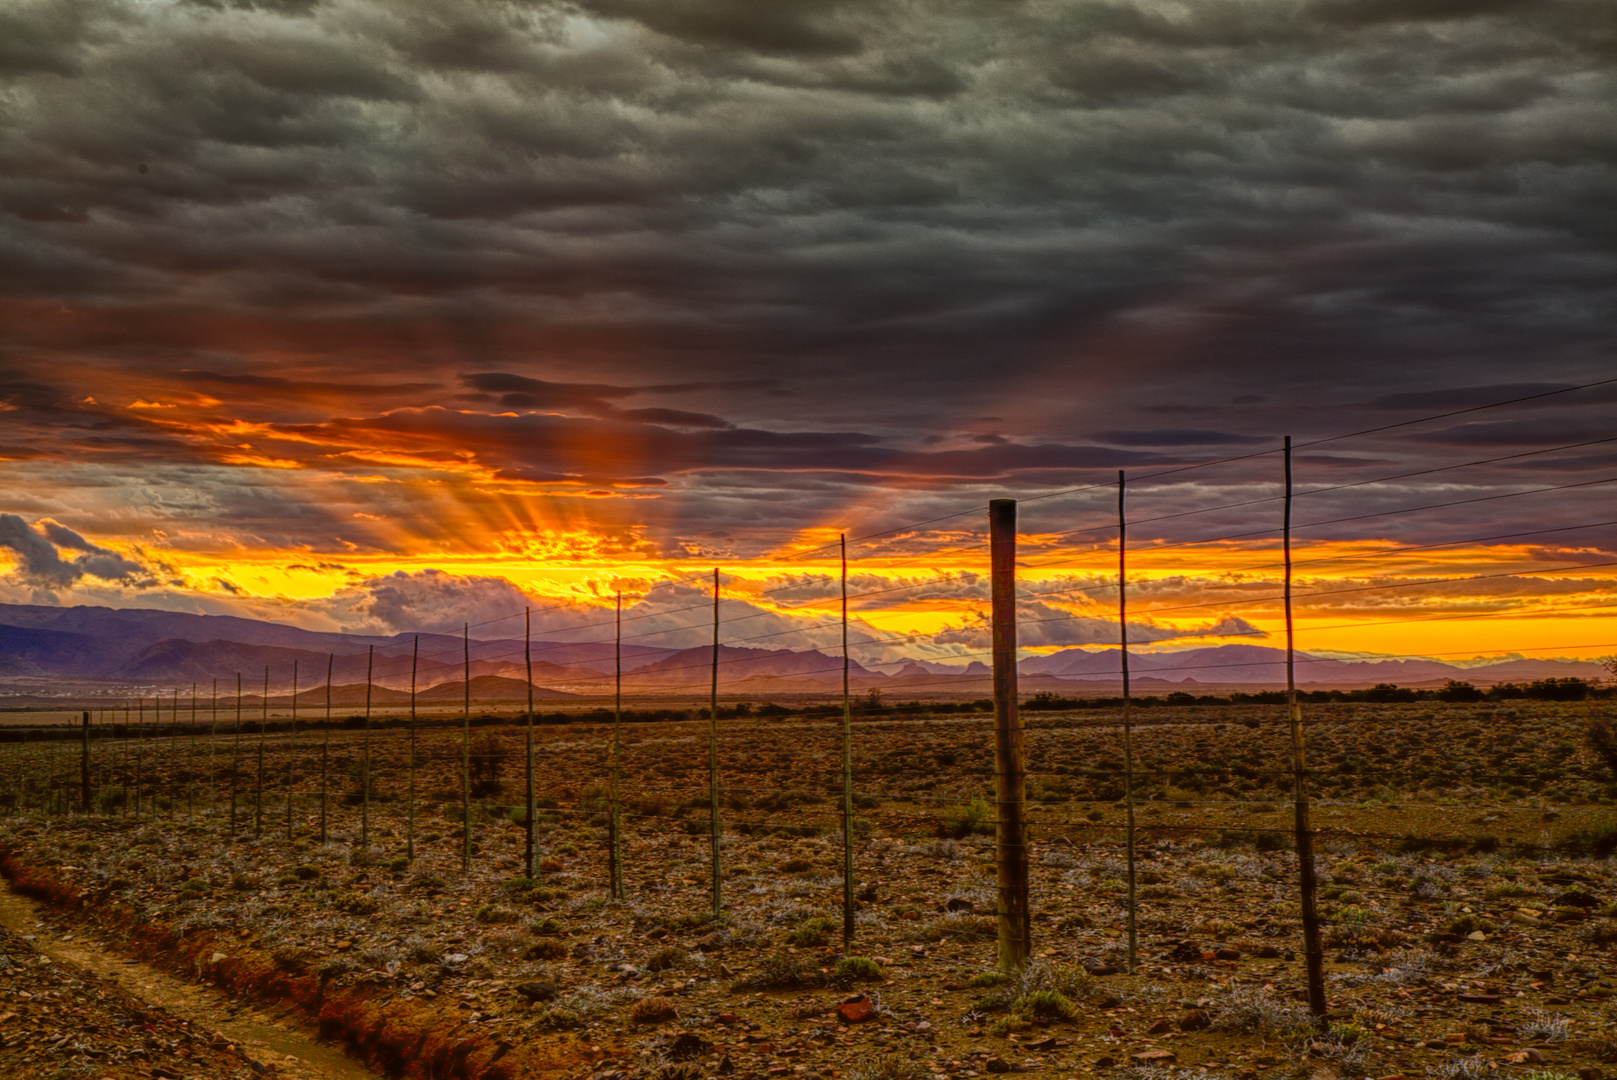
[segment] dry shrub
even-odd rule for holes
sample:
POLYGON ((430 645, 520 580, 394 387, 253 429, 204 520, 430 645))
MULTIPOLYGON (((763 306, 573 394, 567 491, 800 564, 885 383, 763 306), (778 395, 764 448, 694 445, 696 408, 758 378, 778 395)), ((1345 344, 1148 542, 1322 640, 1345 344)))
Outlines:
POLYGON ((657 1024, 678 1018, 677 1003, 670 998, 658 996, 641 999, 631 1009, 630 1017, 633 1022, 639 1024, 657 1024))
POLYGON ((553 939, 543 939, 532 944, 522 951, 521 958, 526 961, 555 961, 565 959, 568 953, 566 945, 561 941, 553 939))
POLYGON ((687 955, 684 950, 675 946, 669 946, 660 950, 649 958, 645 964, 646 970, 653 972, 659 972, 673 968, 682 964, 685 960, 687 955))

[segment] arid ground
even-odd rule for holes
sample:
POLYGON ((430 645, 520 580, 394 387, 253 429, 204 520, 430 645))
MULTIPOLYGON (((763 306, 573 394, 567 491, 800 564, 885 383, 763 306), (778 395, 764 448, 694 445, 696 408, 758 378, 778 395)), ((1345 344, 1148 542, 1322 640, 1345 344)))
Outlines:
POLYGON ((858 717, 854 724, 856 938, 842 946, 841 718, 740 718, 720 721, 722 914, 712 914, 706 721, 628 723, 622 728, 623 900, 608 893, 611 724, 580 722, 535 727, 536 868, 524 867, 523 728, 506 722, 472 727, 472 869, 462 873, 461 728, 435 725, 417 731, 413 860, 408 855, 409 732, 388 725, 267 737, 260 817, 257 734, 95 741, 93 815, 60 812, 78 793, 78 747, 71 742, 4 745, 5 795, 14 804, 0 831, 11 876, 111 943, 183 956, 190 975, 262 995, 320 988, 323 1025, 381 1068, 426 1074, 407 1055, 360 1037, 331 1006, 345 989, 377 1017, 431 1015, 437 1028, 417 1046, 423 1061, 442 1040, 458 1041, 463 1075, 565 1074, 582 1077, 963 1077, 1021 1071, 1066 1075, 1149 1068, 1154 1076, 1585 1076, 1617 1067, 1617 893, 1609 867, 1617 781, 1581 743, 1586 704, 1322 705, 1306 712, 1330 1016, 1319 1030, 1305 1011, 1287 731, 1279 707, 1137 709, 1134 745, 1138 838, 1138 971, 1127 974, 1123 748, 1117 711, 1026 712, 1035 962, 1015 978, 995 974, 992 720, 981 714, 858 717), (368 738, 373 788, 362 847, 360 777, 368 738), (320 843, 321 753, 327 758, 327 842, 320 843), (63 791, 48 817, 39 805, 50 772, 63 791), (281 973, 253 980, 226 967, 281 973))

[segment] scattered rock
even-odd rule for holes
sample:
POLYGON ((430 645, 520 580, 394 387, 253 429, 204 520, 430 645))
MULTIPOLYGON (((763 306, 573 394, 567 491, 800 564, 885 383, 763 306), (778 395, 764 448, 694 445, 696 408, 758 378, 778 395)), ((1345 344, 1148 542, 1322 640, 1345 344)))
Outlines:
POLYGON ((666 1052, 672 1061, 682 1062, 705 1056, 713 1050, 713 1044, 694 1033, 687 1032, 681 1034, 666 1046, 666 1052))
POLYGON ((553 983, 542 981, 519 983, 514 989, 521 995, 531 1002, 547 1002, 553 1000, 558 996, 559 988, 553 983))
POLYGON ((1159 1019, 1147 1028, 1147 1034, 1154 1035, 1166 1034, 1173 1029, 1173 1025, 1166 1019, 1159 1019))
POLYGON ((1131 1054, 1130 1059, 1135 1065, 1146 1066, 1159 1065, 1173 1062, 1177 1060, 1176 1052, 1164 1049, 1154 1049, 1131 1054))
POLYGON ((1177 943, 1168 954, 1168 958, 1174 961, 1182 963, 1201 963, 1203 954, 1200 945, 1192 940, 1184 940, 1177 943))
POLYGON ((875 1013, 874 1007, 867 997, 861 994, 856 1000, 842 1002, 837 1008, 837 1013, 840 1020, 846 1023, 859 1023, 870 1019, 875 1013))
POLYGON ((1212 1024, 1210 1016, 1205 1010, 1198 1008, 1193 1008, 1186 1011, 1179 1017, 1178 1026, 1182 1031, 1200 1031, 1209 1029, 1212 1024))

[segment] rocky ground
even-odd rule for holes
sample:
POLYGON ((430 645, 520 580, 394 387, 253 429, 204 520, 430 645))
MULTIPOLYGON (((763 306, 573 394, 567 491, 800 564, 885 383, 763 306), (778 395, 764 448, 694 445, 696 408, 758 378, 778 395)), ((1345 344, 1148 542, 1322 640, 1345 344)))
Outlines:
MULTIPOLYGON (((161 922, 181 935, 213 934, 336 986, 365 986, 390 1005, 427 1004, 466 1031, 514 1047, 545 1045, 559 1073, 680 1080, 706 1075, 902 1080, 1025 1071, 1065 1075, 1149 1068, 1159 1077, 1326 1075, 1473 1080, 1499 1074, 1585 1076, 1617 1069, 1617 887, 1606 863, 1577 856, 1602 821, 1605 781, 1576 744, 1576 717, 1552 708, 1485 717, 1459 708, 1438 716, 1391 709, 1310 729, 1321 781, 1321 874, 1330 1023, 1314 1031, 1303 1008, 1295 859, 1279 840, 1290 811, 1266 772, 1284 760, 1274 725, 1189 711, 1140 733, 1141 773, 1195 770, 1142 783, 1138 973, 1126 975, 1124 859, 1107 769, 1116 734, 1105 715, 1029 717, 1035 962, 1016 980, 995 976, 993 846, 980 804, 991 767, 982 720, 864 722, 856 768, 856 941, 842 949, 833 723, 728 723, 724 729, 723 914, 712 917, 702 727, 685 723, 636 725, 626 736, 625 899, 607 894, 601 726, 541 730, 536 871, 525 874, 514 756, 475 802, 471 872, 462 874, 454 732, 424 735, 418 761, 414 860, 407 858, 401 733, 375 737, 369 847, 358 845, 358 815, 333 784, 328 843, 319 843, 312 743, 270 760, 299 779, 289 841, 279 800, 252 836, 250 783, 238 780, 244 814, 235 841, 226 836, 224 790, 190 814, 185 777, 167 777, 173 812, 88 820, 13 816, 0 829, 0 842, 97 900, 87 913, 161 922), (1552 790, 1588 805, 1557 805, 1552 790)), ((345 786, 360 747, 350 732, 331 753, 345 786)), ((520 730, 484 729, 513 753, 520 730)), ((184 769, 184 747, 154 758, 184 769)))
POLYGON ((45 956, 24 936, 0 927, 0 1074, 10 1077, 69 1078, 228 1080, 258 1076, 259 1072, 225 1036, 190 1023, 133 996, 101 976, 45 956))

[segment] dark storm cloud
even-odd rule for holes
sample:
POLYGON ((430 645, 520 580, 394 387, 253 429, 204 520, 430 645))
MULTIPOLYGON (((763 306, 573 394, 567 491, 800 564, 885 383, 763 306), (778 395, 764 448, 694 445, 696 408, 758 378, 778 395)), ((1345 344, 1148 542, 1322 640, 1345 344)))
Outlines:
MULTIPOLYGON (((458 2, 25 0, 0 12, 0 373, 10 456, 217 462, 257 438, 232 419, 301 437, 416 441, 445 456, 459 439, 502 477, 626 484, 705 483, 703 511, 735 513, 742 489, 764 517, 765 484, 733 471, 794 470, 774 488, 773 519, 816 520, 861 486, 967 479, 1069 487, 1107 471, 1231 454, 1287 432, 1305 439, 1583 382, 1610 367, 1617 138, 1609 116, 1617 32, 1605 0, 1210 0, 1190 6, 1111 0, 1006 5, 957 0, 458 2), (223 402, 185 414, 200 394, 223 402)), ((1520 419, 1397 433, 1298 459, 1312 474, 1352 479, 1450 460, 1446 452, 1599 429, 1601 398, 1569 393, 1528 408, 1520 419)), ((1231 488, 1272 482, 1265 460, 1219 475, 1231 488)), ((941 508, 920 497, 878 501, 882 512, 918 518, 941 508)), ((275 454, 314 468, 316 455, 287 446, 275 454)), ((214 506, 252 503, 210 487, 214 506)))
POLYGON ((145 568, 118 553, 93 544, 74 531, 48 519, 38 523, 38 528, 30 527, 24 519, 14 514, 0 514, 0 546, 11 550, 18 559, 17 573, 23 581, 49 588, 58 588, 70 585, 86 575, 110 581, 130 581, 145 572, 145 568), (60 558, 59 547, 80 552, 79 557, 68 561, 60 558))
POLYGON ((461 377, 466 384, 486 393, 499 395, 499 406, 510 409, 571 410, 598 417, 637 421, 681 427, 718 428, 732 426, 720 417, 664 408, 623 409, 608 402, 605 398, 624 397, 637 393, 637 389, 596 384, 564 384, 500 373, 475 373, 461 377))
POLYGON ((334 382, 294 379, 276 376, 247 374, 226 374, 201 370, 179 372, 178 378, 184 381, 228 387, 240 387, 250 389, 255 395, 265 393, 302 399, 313 395, 334 396, 357 399, 405 394, 415 394, 435 389, 439 386, 434 382, 386 383, 375 384, 352 382, 334 382))

